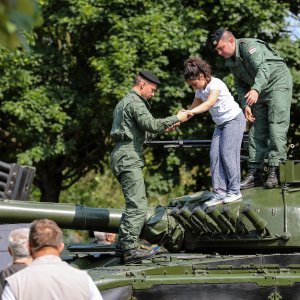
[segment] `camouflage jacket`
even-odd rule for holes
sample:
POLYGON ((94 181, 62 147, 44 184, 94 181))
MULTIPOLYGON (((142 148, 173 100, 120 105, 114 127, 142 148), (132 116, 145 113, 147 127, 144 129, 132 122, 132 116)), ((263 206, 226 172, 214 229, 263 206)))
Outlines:
POLYGON ((144 143, 148 134, 154 134, 163 132, 167 128, 179 120, 176 115, 161 119, 155 119, 149 111, 150 107, 149 103, 134 91, 132 90, 118 103, 114 111, 112 128, 110 133, 111 137, 115 142, 117 148, 123 145, 130 146, 137 151, 141 151, 143 143, 144 143))
POLYGON ((238 99, 244 109, 246 105, 245 94, 251 89, 255 90, 260 94, 269 87, 270 83, 275 76, 276 78, 276 70, 285 66, 284 59, 279 56, 268 44, 261 40, 255 39, 244 39, 236 40, 236 54, 226 60, 226 64, 234 75, 235 83, 238 95, 238 99))

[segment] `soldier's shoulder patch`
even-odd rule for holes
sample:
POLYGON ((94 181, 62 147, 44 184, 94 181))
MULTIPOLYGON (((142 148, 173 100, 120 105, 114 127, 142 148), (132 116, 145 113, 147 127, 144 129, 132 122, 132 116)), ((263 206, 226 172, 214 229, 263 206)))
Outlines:
POLYGON ((248 51, 250 55, 251 55, 256 52, 257 49, 255 47, 251 47, 248 51))

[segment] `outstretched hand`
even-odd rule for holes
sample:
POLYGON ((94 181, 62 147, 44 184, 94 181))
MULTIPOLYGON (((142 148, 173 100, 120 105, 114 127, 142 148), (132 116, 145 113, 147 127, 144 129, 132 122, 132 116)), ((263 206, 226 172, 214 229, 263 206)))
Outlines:
POLYGON ((185 122, 191 118, 192 117, 191 113, 187 110, 182 110, 177 113, 177 117, 178 117, 180 122, 185 122))
POLYGON ((177 127, 180 126, 180 122, 178 122, 172 125, 166 129, 165 128, 165 132, 171 132, 175 130, 176 130, 177 127))
POLYGON ((165 128, 165 132, 170 132, 176 130, 177 126, 178 128, 182 122, 185 122, 191 118, 194 114, 193 115, 190 111, 182 109, 177 114, 177 116, 179 120, 180 121, 172 125, 166 129, 165 128))
POLYGON ((244 110, 244 114, 246 119, 250 122, 252 123, 255 122, 255 118, 253 114, 252 113, 251 108, 248 106, 246 106, 244 110))
POLYGON ((189 119, 195 115, 195 113, 190 110, 182 110, 187 113, 188 117, 188 119, 189 119))

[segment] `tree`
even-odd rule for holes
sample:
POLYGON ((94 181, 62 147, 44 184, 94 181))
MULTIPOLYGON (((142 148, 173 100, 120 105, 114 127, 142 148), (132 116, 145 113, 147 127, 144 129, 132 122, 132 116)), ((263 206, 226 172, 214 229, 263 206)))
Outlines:
MULTIPOLYGON (((2 140, 3 156, 11 160, 17 158, 20 163, 35 165, 37 169, 36 184, 40 189, 42 201, 58 201, 60 191, 70 186, 90 170, 100 168, 100 163, 109 148, 109 134, 113 107, 126 91, 130 88, 134 74, 141 68, 155 69, 161 77, 166 77, 167 70, 163 70, 169 61, 164 51, 184 50, 193 46, 190 29, 184 26, 184 21, 189 18, 193 19, 193 12, 187 9, 178 21, 177 17, 184 10, 179 1, 172 1, 167 4, 162 1, 153 7, 149 1, 130 1, 125 4, 123 1, 115 1, 109 4, 105 1, 72 1, 61 3, 49 0, 44 2, 42 9, 44 20, 43 26, 35 31, 35 35, 30 42, 31 53, 27 55, 18 49, 14 54, 2 48, 1 57, 1 84, 2 140), (136 8, 144 10, 143 15, 137 15, 136 8)), ((194 35, 199 37, 201 30, 195 30, 194 35)), ((201 18, 201 13, 195 19, 201 18)), ((194 21, 186 24, 192 25, 194 21)))
POLYGON ((25 37, 25 33, 30 33, 33 27, 41 24, 41 16, 36 2, 32 0, 0 0, 0 43, 5 46, 9 48, 13 49, 21 45, 25 48, 27 48, 27 43, 25 37))

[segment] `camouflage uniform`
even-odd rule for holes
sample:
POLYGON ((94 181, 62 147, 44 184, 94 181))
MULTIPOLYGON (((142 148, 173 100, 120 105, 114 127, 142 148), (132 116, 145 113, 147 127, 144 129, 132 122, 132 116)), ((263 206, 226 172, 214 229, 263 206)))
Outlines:
POLYGON ((144 181, 142 171, 144 164, 142 153, 142 146, 146 138, 147 133, 159 133, 180 120, 176 115, 161 119, 154 119, 149 110, 150 107, 148 102, 132 90, 117 104, 114 112, 111 136, 115 143, 115 147, 111 154, 111 161, 110 162, 113 173, 121 184, 126 203, 125 212, 122 217, 119 234, 118 246, 125 250, 137 248, 140 232, 144 224, 147 207, 147 201, 144 181))
POLYGON ((249 168, 261 169, 265 158, 267 158, 269 166, 278 166, 280 161, 286 160, 286 146, 287 136, 290 120, 290 110, 292 95, 292 78, 283 58, 276 53, 263 41, 256 39, 240 39, 236 41, 236 54, 225 61, 234 76, 239 100, 243 108, 247 105, 245 97, 246 93, 251 89, 256 90, 259 94, 258 102, 251 107, 255 120, 249 132, 249 168))

